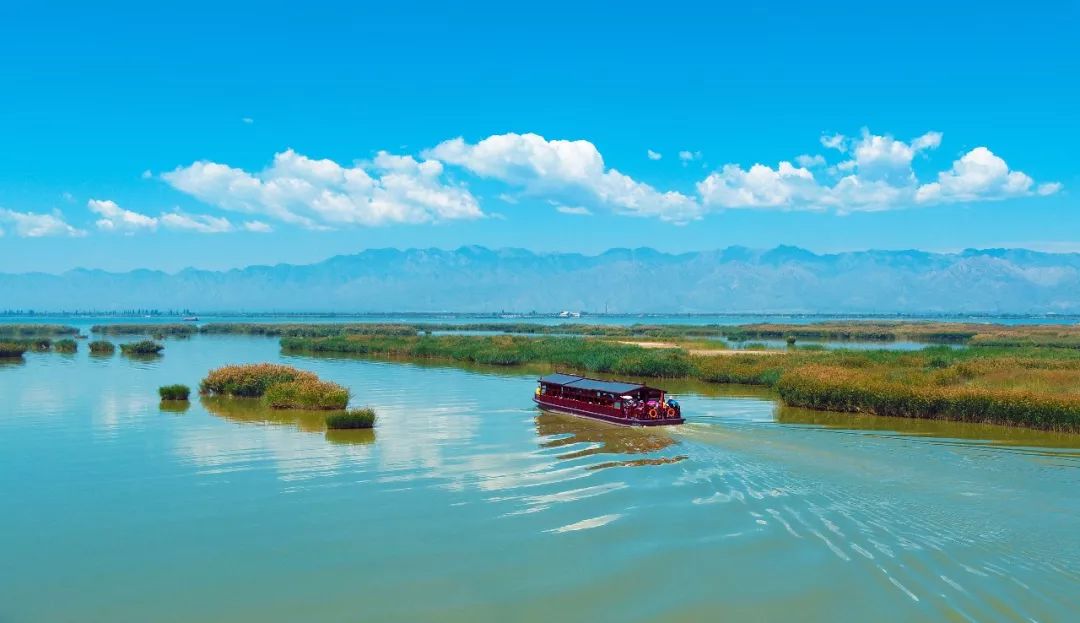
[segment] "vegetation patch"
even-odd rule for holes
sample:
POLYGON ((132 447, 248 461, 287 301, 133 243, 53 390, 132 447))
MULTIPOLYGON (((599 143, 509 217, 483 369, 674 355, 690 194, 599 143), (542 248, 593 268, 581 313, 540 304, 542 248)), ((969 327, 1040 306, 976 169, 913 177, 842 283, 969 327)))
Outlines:
POLYGON ((52 347, 55 352, 64 353, 68 353, 68 354, 77 352, 78 348, 78 343, 73 339, 65 338, 56 341, 52 343, 52 347))
POLYGON ((95 340, 88 343, 89 353, 96 355, 110 355, 114 353, 117 347, 111 342, 104 340, 95 340))
POLYGON ((71 326, 50 324, 37 324, 29 323, 27 324, 0 324, 0 340, 6 341, 9 339, 26 339, 40 337, 75 336, 79 334, 79 329, 71 326))
POLYGON ((142 341, 134 342, 120 345, 121 352, 125 355, 148 356, 159 355, 165 346, 152 340, 144 340, 142 341))
POLYGON ((199 330, 197 326, 191 324, 173 323, 132 323, 124 324, 94 325, 91 329, 92 333, 107 335, 137 335, 160 336, 174 336, 185 337, 197 334, 199 330))
POLYGON ((270 407, 282 409, 328 410, 345 409, 349 399, 349 390, 335 383, 313 379, 302 379, 273 384, 268 387, 264 395, 266 402, 270 407))
POLYGON ((13 359, 22 358, 26 351, 29 350, 29 346, 24 343, 8 342, 0 342, 0 358, 9 359, 13 359))
POLYGON ((605 340, 557 337, 487 336, 409 336, 408 337, 358 336, 320 338, 282 338, 281 345, 287 351, 325 353, 349 353, 373 356, 442 359, 502 366, 530 363, 546 363, 593 372, 607 372, 624 375, 656 377, 682 377, 694 375, 693 366, 685 351, 677 349, 647 349, 634 345, 605 340))
POLYGON ((376 419, 376 412, 371 408, 359 408, 349 409, 344 412, 340 413, 331 414, 326 417, 326 424, 327 428, 332 430, 355 429, 367 429, 373 427, 376 419))
POLYGON ((200 393, 207 396, 222 396, 256 398, 262 397, 267 405, 280 409, 327 410, 345 409, 349 399, 349 391, 340 385, 320 380, 314 373, 279 364, 264 363, 227 366, 213 370, 200 382, 200 393))
POLYGON ((190 389, 188 386, 181 384, 173 384, 159 387, 159 394, 161 399, 164 400, 187 401, 190 395, 190 389))

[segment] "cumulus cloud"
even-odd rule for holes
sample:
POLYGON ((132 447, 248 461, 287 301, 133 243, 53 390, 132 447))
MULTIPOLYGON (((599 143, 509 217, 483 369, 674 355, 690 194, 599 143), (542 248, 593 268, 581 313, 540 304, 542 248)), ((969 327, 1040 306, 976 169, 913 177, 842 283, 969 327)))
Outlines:
MULTIPOLYGON (((155 217, 122 208, 115 201, 91 199, 88 203, 88 208, 100 217, 95 224, 100 231, 125 233, 129 235, 140 232, 154 231, 159 228, 200 233, 223 233, 236 230, 227 218, 203 214, 188 214, 177 209, 155 217)), ((271 230, 268 225, 259 221, 248 221, 243 224, 242 228, 247 231, 265 232, 271 230)))
POLYGON ((71 226, 64 219, 63 214, 58 211, 50 213, 19 212, 6 209, 0 209, 0 222, 9 223, 17 236, 32 238, 58 236, 80 237, 86 235, 85 231, 71 226))
POLYGON ((474 174, 520 187, 526 194, 558 201, 562 204, 603 208, 621 214, 637 216, 649 216, 675 222, 686 222, 699 217, 703 211, 697 200, 675 191, 660 191, 647 184, 635 180, 615 169, 606 167, 601 154, 591 142, 583 140, 548 140, 539 135, 509 133, 490 136, 474 144, 467 143, 462 137, 446 141, 425 152, 423 156, 466 168, 474 174))
POLYGON ((435 160, 419 161, 410 156, 398 156, 380 151, 372 163, 343 166, 329 159, 312 159, 290 149, 275 155, 272 164, 261 172, 252 173, 220 163, 200 161, 164 174, 162 178, 176 189, 224 210, 257 215, 311 228, 324 228, 350 224, 377 225, 392 223, 413 223, 478 218, 483 216, 476 198, 463 186, 446 182, 443 178, 443 165, 435 160))
POLYGON ((916 194, 916 200, 921 203, 938 202, 947 203, 951 202, 1000 199, 1034 194, 1047 195, 1057 192, 1062 186, 1058 183, 1047 183, 1036 186, 1033 179, 1023 172, 1010 170, 1006 162, 985 147, 976 147, 954 162, 951 169, 939 173, 937 181, 920 186, 916 194))
POLYGON ((905 142, 886 135, 878 135, 864 129, 859 138, 850 138, 840 134, 823 136, 820 141, 824 146, 849 155, 848 159, 826 168, 820 178, 810 171, 810 167, 823 167, 826 163, 823 157, 804 155, 796 158, 797 166, 783 160, 775 168, 757 163, 746 170, 736 164, 727 164, 696 185, 704 206, 708 208, 764 208, 798 210, 832 209, 840 213, 894 209, 913 205, 988 200, 1035 194, 1052 194, 1060 189, 1060 184, 1051 183, 1035 186, 1033 180, 1022 172, 1010 171, 1006 163, 984 147, 976 148, 955 162, 952 168, 939 174, 937 182, 921 185, 911 164, 920 154, 939 147, 943 138, 941 132, 929 132, 905 142))
POLYGON ((655 161, 662 159, 662 154, 658 152, 648 149, 647 154, 648 159, 655 161))
POLYGON ((111 200, 104 200, 90 199, 87 205, 90 210, 102 217, 94 223, 99 230, 132 233, 156 229, 159 221, 153 217, 120 208, 118 204, 111 200))

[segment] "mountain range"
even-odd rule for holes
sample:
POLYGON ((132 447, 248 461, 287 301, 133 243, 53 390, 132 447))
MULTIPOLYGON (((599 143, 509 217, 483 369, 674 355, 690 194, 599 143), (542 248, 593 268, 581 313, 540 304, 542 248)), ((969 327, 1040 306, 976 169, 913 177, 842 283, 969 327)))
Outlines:
POLYGON ((144 270, 116 273, 78 268, 58 275, 40 273, 0 274, 0 309, 55 311, 94 309, 104 311, 143 308, 251 312, 472 312, 577 310, 622 313, 1080 313, 1080 253, 1052 253, 1018 249, 971 249, 956 253, 872 250, 821 255, 798 247, 782 246, 765 250, 733 246, 722 250, 669 254, 649 248, 615 249, 593 256, 574 253, 538 253, 516 248, 498 249, 470 246, 456 249, 374 249, 306 265, 255 266, 221 271, 186 269, 176 273, 144 270))

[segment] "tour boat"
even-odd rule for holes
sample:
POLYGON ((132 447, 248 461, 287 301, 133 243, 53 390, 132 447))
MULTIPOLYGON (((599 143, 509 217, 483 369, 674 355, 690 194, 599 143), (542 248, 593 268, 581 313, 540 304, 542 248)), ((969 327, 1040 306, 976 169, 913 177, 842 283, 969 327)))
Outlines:
POLYGON ((630 426, 652 426, 680 424, 684 422, 678 402, 667 398, 664 390, 635 383, 602 380, 561 373, 554 373, 539 378, 533 401, 545 409, 630 426))

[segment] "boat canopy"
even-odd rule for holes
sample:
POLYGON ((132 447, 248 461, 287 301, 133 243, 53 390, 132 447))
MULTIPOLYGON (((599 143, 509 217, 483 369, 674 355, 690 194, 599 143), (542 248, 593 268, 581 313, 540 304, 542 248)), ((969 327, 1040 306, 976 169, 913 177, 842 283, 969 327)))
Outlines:
POLYGON ((539 382, 544 384, 565 386, 581 390, 602 392, 616 395, 629 394, 645 388, 645 385, 613 381, 607 381, 560 373, 553 373, 540 378, 539 382))

